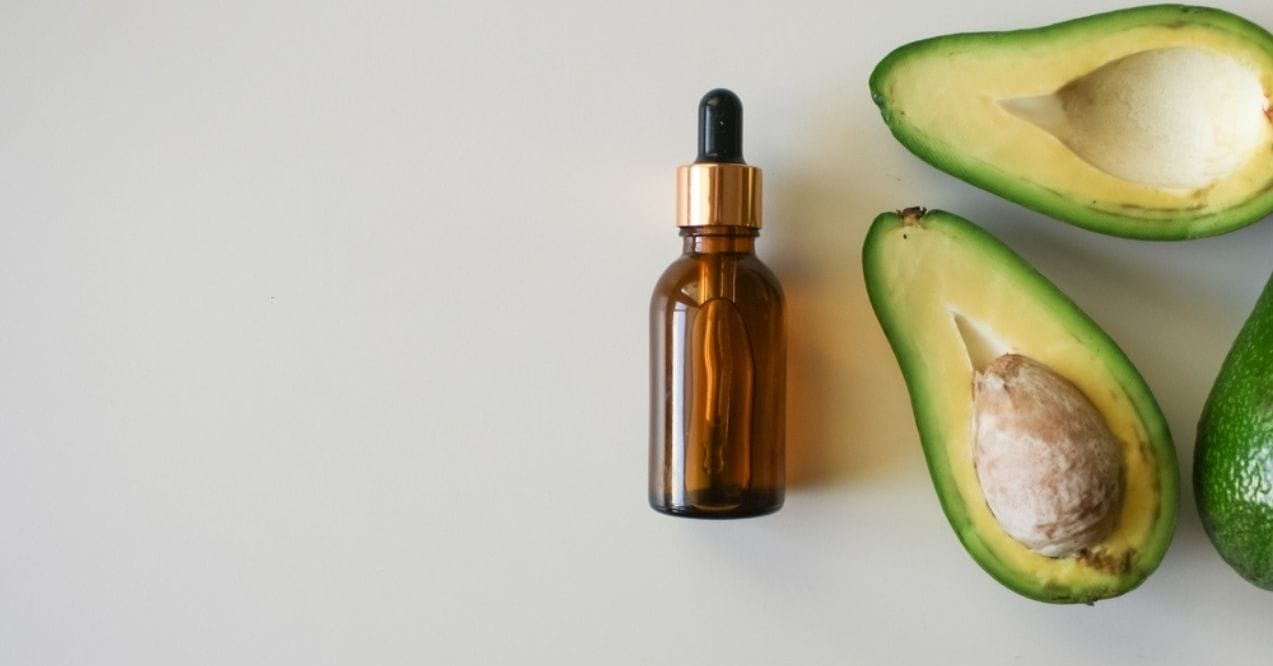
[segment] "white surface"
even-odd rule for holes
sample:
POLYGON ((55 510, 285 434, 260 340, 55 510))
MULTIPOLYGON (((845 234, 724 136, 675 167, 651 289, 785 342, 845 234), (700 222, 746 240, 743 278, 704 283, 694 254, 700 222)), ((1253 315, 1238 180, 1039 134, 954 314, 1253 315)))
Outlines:
MULTIPOLYGON (((1170 245, 1111 239, 1047 220, 928 168, 890 138, 866 92, 866 74, 888 50, 909 40, 945 32, 1034 26, 1115 6, 1086 0, 1061 8, 982 0, 944 5, 901 0, 884 3, 345 3, 117 3, 7 2, 0 9, 0 664, 986 663, 1269 663, 1273 596, 1238 579, 1204 539, 1186 482, 1176 538, 1160 570, 1133 594, 1089 608, 1038 605, 999 587, 964 554, 940 511, 924 466, 901 377, 865 300, 858 252, 867 224, 878 211, 914 204, 946 208, 983 223, 1054 279, 1127 349, 1167 412, 1188 480, 1195 423, 1220 361, 1269 273, 1273 221, 1213 239, 1170 245), (661 517, 646 507, 646 302, 657 275, 680 251, 672 220, 674 167, 692 158, 696 99, 716 85, 732 86, 747 105, 747 158, 767 170, 765 256, 791 299, 790 483, 786 509, 765 519, 712 524, 661 517)), ((1263 0, 1231 1, 1228 8, 1273 27, 1273 9, 1263 0)))

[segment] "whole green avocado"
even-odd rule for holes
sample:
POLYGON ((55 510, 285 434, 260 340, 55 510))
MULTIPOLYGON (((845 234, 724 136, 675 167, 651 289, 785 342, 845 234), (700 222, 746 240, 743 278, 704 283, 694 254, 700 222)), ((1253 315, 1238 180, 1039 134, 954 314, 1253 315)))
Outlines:
POLYGON ((1199 425, 1194 468, 1195 495, 1203 525, 1219 553, 1240 575, 1261 588, 1273 590, 1273 279, 1272 275, 1247 322, 1243 326, 1223 364, 1204 409, 1199 425))

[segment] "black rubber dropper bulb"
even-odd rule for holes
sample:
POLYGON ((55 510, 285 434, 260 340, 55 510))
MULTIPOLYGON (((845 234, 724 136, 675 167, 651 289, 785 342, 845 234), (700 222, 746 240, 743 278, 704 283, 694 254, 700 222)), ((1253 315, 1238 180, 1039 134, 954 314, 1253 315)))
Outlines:
POLYGON ((744 163, 742 148, 742 128, 743 114, 741 101, 732 91, 722 88, 709 91, 701 100, 699 106, 698 155, 694 163, 744 163))

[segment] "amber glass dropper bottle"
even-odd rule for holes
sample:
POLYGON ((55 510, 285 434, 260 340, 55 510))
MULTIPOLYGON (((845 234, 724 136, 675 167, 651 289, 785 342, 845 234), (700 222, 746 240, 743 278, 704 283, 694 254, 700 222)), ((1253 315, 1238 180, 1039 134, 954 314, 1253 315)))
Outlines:
POLYGON ((773 273, 757 258, 754 247, 761 225, 761 170, 744 162, 742 151, 742 106, 736 94, 719 88, 706 94, 699 103, 698 159, 677 171, 677 222, 683 241, 683 254, 662 274, 651 299, 651 412, 649 502, 654 509, 672 515, 703 518, 739 518, 778 511, 784 501, 785 306, 781 289, 773 273))

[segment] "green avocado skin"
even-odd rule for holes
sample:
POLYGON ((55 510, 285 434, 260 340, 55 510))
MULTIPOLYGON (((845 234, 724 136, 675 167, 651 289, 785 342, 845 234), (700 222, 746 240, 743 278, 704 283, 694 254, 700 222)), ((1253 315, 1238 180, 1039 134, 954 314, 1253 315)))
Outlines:
POLYGON ((1220 554, 1240 575, 1261 588, 1273 591, 1273 279, 1272 275, 1251 315, 1240 331, 1222 366, 1201 417, 1195 453, 1194 484, 1199 513, 1205 529, 1220 554))

